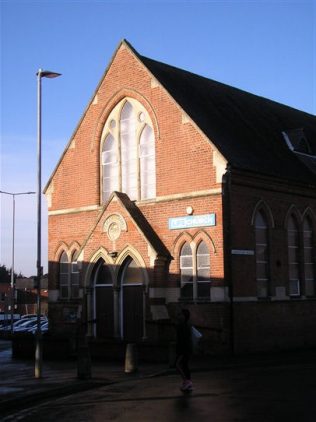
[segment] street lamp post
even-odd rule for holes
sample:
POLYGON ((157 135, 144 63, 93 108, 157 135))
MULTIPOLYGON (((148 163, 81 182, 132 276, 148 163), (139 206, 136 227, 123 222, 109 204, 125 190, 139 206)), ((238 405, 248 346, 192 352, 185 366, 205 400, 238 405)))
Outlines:
POLYGON ((41 145, 42 119, 41 112, 42 106, 41 102, 42 98, 41 87, 41 82, 42 78, 56 78, 62 74, 45 70, 39 69, 37 73, 37 133, 38 137, 37 138, 37 278, 37 325, 36 336, 35 359, 35 378, 42 378, 42 355, 41 332, 41 278, 42 274, 41 255, 41 189, 41 169, 42 165, 41 150, 41 145))
POLYGON ((11 277, 11 305, 10 309, 11 317, 11 334, 13 334, 14 310, 15 300, 15 290, 14 277, 15 255, 15 196, 24 195, 34 194, 37 192, 19 192, 15 193, 3 191, 0 191, 1 195, 2 194, 10 195, 12 198, 12 256, 11 277))

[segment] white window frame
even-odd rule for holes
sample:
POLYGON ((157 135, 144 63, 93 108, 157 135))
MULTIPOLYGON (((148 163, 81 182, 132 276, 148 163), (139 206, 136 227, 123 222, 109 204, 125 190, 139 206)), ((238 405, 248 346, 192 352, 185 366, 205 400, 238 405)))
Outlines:
POLYGON ((155 145, 154 128, 148 112, 142 104, 133 98, 126 97, 115 106, 109 115, 104 126, 101 138, 100 149, 100 165, 101 169, 100 176, 100 195, 103 203, 107 201, 112 193, 104 187, 104 173, 103 154, 104 144, 108 136, 111 135, 115 141, 118 170, 116 175, 117 181, 110 184, 117 190, 128 194, 131 200, 153 200, 156 196, 156 175, 155 152, 155 145), (130 172, 134 175, 132 182, 133 190, 132 195, 124 185, 124 175, 130 175, 129 170, 125 173, 123 165, 131 160, 123 161, 122 150, 121 125, 121 114, 127 102, 131 104, 132 108, 132 115, 135 132, 134 140, 136 148, 132 148, 136 155, 131 161, 135 169, 130 172), (146 157, 141 155, 140 144, 144 131, 147 126, 151 129, 153 138, 149 141, 153 143, 152 153, 147 159, 152 166, 150 173, 150 177, 152 188, 148 191, 151 193, 147 196, 143 193, 147 192, 142 185, 143 179, 143 161, 146 157))
MULTIPOLYGON (((179 255, 180 265, 181 285, 181 289, 186 285, 192 285, 192 297, 188 297, 180 295, 180 299, 185 301, 189 301, 193 300, 194 302, 199 301, 210 301, 211 296, 205 297, 198 297, 198 285, 204 283, 210 285, 211 280, 210 273, 211 269, 210 262, 210 250, 208 244, 203 240, 199 240, 198 243, 194 242, 186 242, 182 244, 179 255), (205 243, 208 251, 209 261, 209 266, 198 267, 198 253, 199 248, 202 243, 205 243), (209 272, 209 280, 198 280, 198 270, 208 268, 209 272), (191 268, 192 272, 192 281, 183 281, 182 276, 182 270, 191 268), (183 255, 182 252, 185 245, 187 245, 190 247, 192 255, 183 255), (183 266, 184 258, 188 258, 191 257, 192 261, 192 266, 183 266)), ((206 254, 200 254, 199 256, 206 256, 206 254)))

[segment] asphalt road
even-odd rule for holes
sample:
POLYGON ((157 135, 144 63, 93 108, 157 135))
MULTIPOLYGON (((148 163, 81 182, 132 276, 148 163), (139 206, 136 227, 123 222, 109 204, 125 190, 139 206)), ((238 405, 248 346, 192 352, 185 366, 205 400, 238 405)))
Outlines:
POLYGON ((129 381, 72 395, 59 399, 49 401, 35 407, 30 408, 4 418, 3 422, 15 421, 72 422, 103 422, 107 421, 132 422, 178 422, 186 421, 239 422, 243 421, 256 422, 316 422, 316 363, 308 361, 282 365, 271 365, 264 367, 239 368, 193 373, 194 391, 188 395, 183 395, 179 389, 180 381, 178 375, 169 375, 148 379, 129 381))

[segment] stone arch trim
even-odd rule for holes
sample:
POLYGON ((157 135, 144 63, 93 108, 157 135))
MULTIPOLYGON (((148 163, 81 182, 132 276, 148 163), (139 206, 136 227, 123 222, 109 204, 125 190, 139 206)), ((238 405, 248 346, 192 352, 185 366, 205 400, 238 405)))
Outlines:
POLYGON ((61 242, 55 251, 54 256, 56 262, 59 263, 60 259, 61 256, 63 252, 66 252, 68 260, 70 263, 71 255, 69 250, 69 246, 64 242, 61 242))
POLYGON ((183 232, 175 239, 173 249, 173 256, 177 257, 178 256, 179 256, 181 249, 186 242, 190 244, 190 245, 192 249, 192 244, 193 238, 189 233, 185 232, 183 232))
POLYGON ((304 223, 305 218, 307 218, 309 217, 315 230, 316 230, 316 216, 312 209, 309 207, 307 207, 304 211, 302 216, 302 220, 304 223))
POLYGON ((123 100, 126 99, 131 98, 137 101, 145 108, 149 115, 152 123, 155 135, 155 139, 158 140, 160 139, 160 128, 158 123, 158 119, 155 111, 150 101, 144 96, 139 92, 134 89, 130 88, 125 88, 120 90, 113 94, 111 98, 106 102, 100 114, 93 134, 91 143, 90 147, 90 151, 93 151, 95 147, 100 148, 100 142, 102 135, 103 129, 106 122, 113 109, 122 101, 122 108, 125 103, 123 100))
POLYGON ((216 253, 216 247, 212 238, 204 231, 200 231, 194 235, 193 239, 197 249, 199 245, 202 241, 205 241, 208 246, 211 246, 211 248, 210 248, 215 255, 216 253))
POLYGON ((258 212, 262 210, 265 214, 268 220, 268 223, 270 228, 274 228, 275 226, 275 224, 273 216, 271 209, 267 203, 264 200, 260 199, 262 200, 258 201, 254 208, 252 215, 251 221, 251 225, 253 226, 255 225, 255 221, 256 215, 258 212))
MULTIPOLYGON (((81 247, 77 241, 73 241, 75 242, 72 242, 69 248, 69 258, 71 259, 75 251, 76 252, 78 253, 80 251, 81 247)), ((78 259, 78 256, 77 257, 78 259)))
POLYGON ((113 260, 109 255, 107 250, 103 247, 101 247, 90 257, 86 272, 85 273, 84 282, 84 286, 89 287, 91 284, 91 279, 92 273, 96 263, 97 263, 99 259, 103 259, 104 261, 109 267, 110 272, 112 277, 112 281, 114 282, 115 269, 115 265, 113 260))
POLYGON ((120 253, 116 260, 115 273, 115 282, 117 287, 119 287, 120 280, 119 279, 119 275, 120 269, 125 260, 129 257, 133 259, 138 264, 141 269, 142 272, 144 285, 147 286, 149 285, 149 279, 146 267, 146 264, 142 256, 138 251, 138 250, 131 246, 132 245, 127 245, 120 253))
POLYGON ((290 217, 290 216, 294 216, 299 226, 300 226, 303 220, 300 212, 294 204, 292 204, 289 208, 286 214, 284 221, 284 228, 287 229, 288 225, 288 221, 290 217))

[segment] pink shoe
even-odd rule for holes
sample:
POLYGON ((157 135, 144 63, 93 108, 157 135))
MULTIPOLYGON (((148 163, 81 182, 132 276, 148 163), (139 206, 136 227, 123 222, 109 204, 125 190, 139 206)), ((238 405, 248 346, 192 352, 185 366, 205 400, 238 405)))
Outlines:
POLYGON ((180 391, 192 391, 192 381, 190 380, 185 380, 183 383, 183 384, 180 389, 182 390, 180 391))

